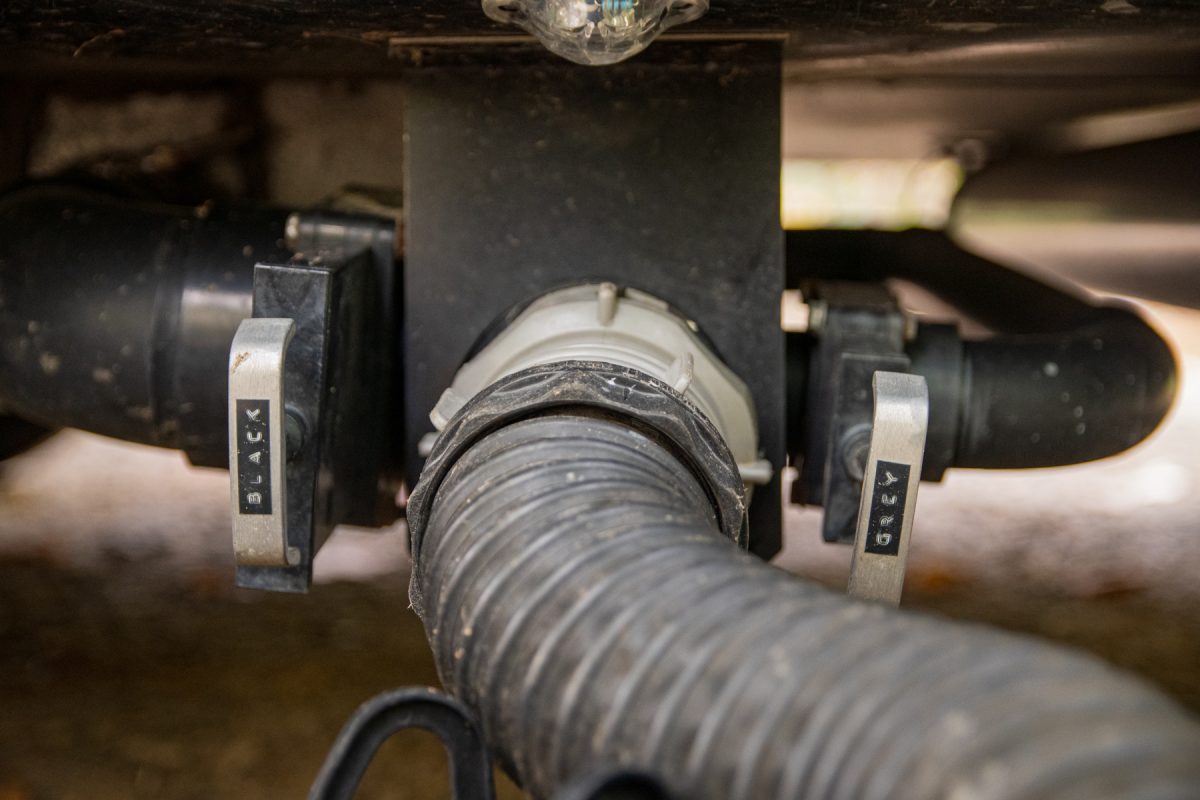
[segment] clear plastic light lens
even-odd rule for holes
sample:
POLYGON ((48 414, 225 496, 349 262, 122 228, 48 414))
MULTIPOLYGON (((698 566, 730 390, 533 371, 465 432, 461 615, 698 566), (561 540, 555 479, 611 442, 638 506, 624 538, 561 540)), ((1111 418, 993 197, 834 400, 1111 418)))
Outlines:
POLYGON ((589 65, 601 65, 619 62, 645 49, 656 36, 670 27, 696 19, 708 10, 708 0, 482 0, 484 10, 490 18, 522 27, 538 38, 549 50, 574 62, 589 65))

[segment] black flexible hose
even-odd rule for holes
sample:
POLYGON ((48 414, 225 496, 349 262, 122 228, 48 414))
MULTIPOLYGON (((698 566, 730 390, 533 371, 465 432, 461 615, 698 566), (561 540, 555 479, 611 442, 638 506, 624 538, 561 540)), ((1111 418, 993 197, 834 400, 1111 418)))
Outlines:
POLYGON ((643 769, 659 773, 681 797, 745 800, 749 798, 973 798, 1194 798, 1200 795, 1200 725, 1157 693, 1093 659, 1021 638, 853 601, 794 578, 738 550, 718 532, 710 500, 688 469, 649 435, 613 418, 565 411, 512 423, 474 442, 437 486, 431 512, 414 552, 413 593, 446 687, 477 712, 506 766, 535 797, 548 797, 572 779, 603 767, 643 769))

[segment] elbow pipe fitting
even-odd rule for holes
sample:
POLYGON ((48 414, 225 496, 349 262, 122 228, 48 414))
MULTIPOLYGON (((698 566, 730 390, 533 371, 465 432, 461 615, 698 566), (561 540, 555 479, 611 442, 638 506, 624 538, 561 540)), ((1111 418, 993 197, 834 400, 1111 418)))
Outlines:
POLYGON ((1176 392, 1176 364, 1168 344, 1133 310, 1114 306, 1099 310, 1094 320, 1060 334, 1010 335, 963 343, 961 420, 953 464, 961 467, 998 469, 1057 466, 1085 462, 1114 455, 1136 445, 1151 434, 1168 413, 1176 392))
MULTIPOLYGON (((503 764, 535 798, 550 797, 573 780, 603 767, 655 772, 681 797, 726 799, 824 797, 902 800, 967 797, 991 800, 1026 798, 1190 798, 1200 789, 1200 726, 1153 690, 1093 659, 997 632, 896 611, 831 594, 742 553, 730 541, 708 480, 633 409, 581 413, 577 406, 510 408, 468 437, 443 433, 409 505, 414 564, 410 593, 425 626, 444 686, 477 713, 503 764)), ((466 405, 446 430, 467 430, 479 406, 466 405)), ((568 392, 588 366, 565 369, 559 386, 568 392)), ((545 367, 537 380, 554 387, 554 370, 545 367)))
POLYGON ((790 286, 817 279, 849 279, 879 282, 896 277, 922 287, 995 332, 986 339, 961 341, 952 326, 922 325, 907 349, 915 372, 926 377, 930 387, 931 423, 925 477, 937 479, 947 467, 1028 468, 1074 464, 1115 455, 1146 439, 1165 418, 1177 392, 1177 364, 1170 346, 1133 306, 1120 302, 1097 303, 1067 287, 1054 286, 966 252, 940 232, 789 232, 790 286))

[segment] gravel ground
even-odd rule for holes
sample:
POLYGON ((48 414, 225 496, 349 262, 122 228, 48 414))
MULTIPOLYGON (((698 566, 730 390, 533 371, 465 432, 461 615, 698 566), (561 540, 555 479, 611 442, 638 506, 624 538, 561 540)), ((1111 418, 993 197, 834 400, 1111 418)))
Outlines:
MULTIPOLYGON (((317 586, 308 597, 265 595, 230 588, 226 473, 191 469, 179 455, 66 431, 0 470, 0 800, 47 798, 267 798, 303 796, 338 728, 359 701, 393 686, 437 681, 422 633, 404 598, 408 566, 401 527, 381 532, 341 529, 317 559, 317 586)), ((905 605, 958 618, 979 620, 1079 645, 1147 676, 1195 709, 1200 706, 1200 527, 1193 498, 1200 489, 1200 382, 1187 382, 1171 419, 1148 443, 1123 456, 1086 467, 1003 474, 955 472, 943 485, 922 487, 905 605)), ((392 742, 370 774, 362 798, 446 797, 444 759, 434 739, 413 734, 392 742)), ((849 551, 819 543, 816 512, 789 508, 787 546, 778 564, 836 587, 844 584, 849 551)), ((1160 307, 1155 312, 1180 345, 1187 375, 1200 375, 1200 314, 1160 307)))

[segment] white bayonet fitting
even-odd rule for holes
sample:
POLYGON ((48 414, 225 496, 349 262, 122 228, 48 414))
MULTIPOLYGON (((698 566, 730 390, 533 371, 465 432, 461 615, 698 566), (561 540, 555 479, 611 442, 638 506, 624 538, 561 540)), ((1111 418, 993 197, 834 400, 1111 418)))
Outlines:
POLYGON ((771 464, 759 456, 757 421, 752 398, 746 384, 701 340, 696 325, 673 310, 667 303, 638 290, 620 288, 610 282, 571 287, 546 294, 531 304, 459 371, 429 417, 439 431, 478 392, 503 377, 531 367, 564 361, 601 361, 635 369, 663 381, 694 404, 714 424, 727 443, 747 484, 766 484, 774 474, 771 464))

